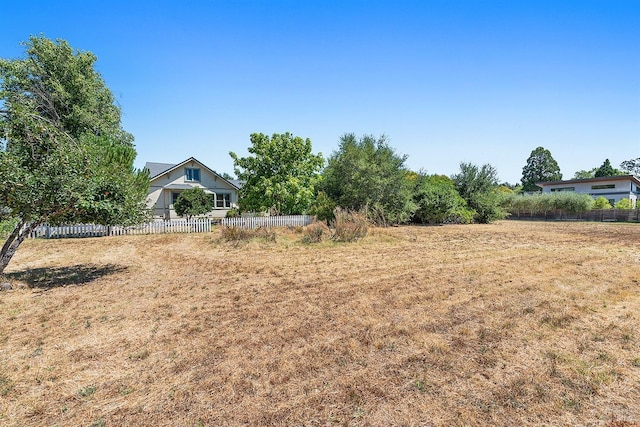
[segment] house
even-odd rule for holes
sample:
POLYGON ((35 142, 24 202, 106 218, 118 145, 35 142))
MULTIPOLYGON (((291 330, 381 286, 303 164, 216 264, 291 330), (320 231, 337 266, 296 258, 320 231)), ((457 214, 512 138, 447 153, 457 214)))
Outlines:
POLYGON ((213 218, 224 218, 228 210, 237 207, 239 183, 238 181, 230 181, 223 178, 214 171, 196 159, 192 157, 180 163, 174 164, 147 162, 145 168, 150 172, 150 183, 148 205, 151 209, 154 217, 168 219, 178 218, 173 206, 182 191, 196 187, 199 187, 212 196, 214 209, 207 216, 213 218))
POLYGON ((625 197, 630 200, 634 209, 637 205, 637 201, 640 194, 640 179, 633 175, 621 175, 623 176, 600 177, 596 178, 578 179, 560 181, 540 182, 535 184, 542 188, 543 193, 566 191, 589 194, 594 198, 605 197, 612 206, 625 197))

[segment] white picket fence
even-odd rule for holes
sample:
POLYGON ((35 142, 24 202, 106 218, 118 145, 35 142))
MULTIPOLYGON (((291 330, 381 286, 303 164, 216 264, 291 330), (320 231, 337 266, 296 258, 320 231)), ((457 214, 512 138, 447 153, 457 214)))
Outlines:
MULTIPOLYGON (((200 233, 212 231, 212 221, 208 218, 198 218, 189 220, 183 219, 159 220, 134 226, 108 226, 92 224, 83 224, 52 226, 45 224, 38 227, 31 232, 29 238, 74 238, 131 235, 175 233, 200 233)), ((288 216, 252 217, 224 218, 220 220, 222 226, 248 228, 273 227, 305 226, 311 223, 313 219, 310 215, 292 215, 288 216)))
POLYGON ((248 217, 223 218, 221 221, 221 226, 233 227, 248 228, 271 227, 286 227, 305 226, 309 224, 313 221, 313 217, 306 215, 289 215, 285 216, 248 217))
POLYGON ((211 232, 212 228, 211 220, 207 218, 199 218, 187 221, 186 219, 160 220, 134 226, 109 226, 90 224, 83 224, 52 226, 45 224, 38 227, 30 234, 30 238, 69 238, 90 237, 111 236, 130 235, 151 234, 174 233, 192 233, 211 232))

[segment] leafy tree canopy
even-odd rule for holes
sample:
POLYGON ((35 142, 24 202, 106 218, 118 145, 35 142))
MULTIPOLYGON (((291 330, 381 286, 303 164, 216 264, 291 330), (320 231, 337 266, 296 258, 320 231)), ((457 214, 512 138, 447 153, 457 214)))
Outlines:
POLYGON ((324 173, 321 189, 340 207, 356 211, 367 209, 370 220, 384 224, 390 223, 394 224, 408 222, 416 208, 412 195, 413 184, 410 179, 410 173, 405 166, 406 156, 397 155, 384 135, 378 138, 368 135, 358 138, 350 132, 340 138, 339 148, 331 155, 324 173))
POLYGON ((598 168, 595 170, 594 175, 596 177, 606 177, 613 176, 624 175, 624 173, 612 167, 610 163, 609 159, 606 159, 602 165, 598 168))
POLYGON ((456 189, 453 181, 448 177, 440 175, 420 175, 417 181, 414 195, 414 199, 417 205, 417 209, 414 215, 414 220, 423 223, 436 224, 449 223, 453 222, 458 223, 466 223, 471 221, 472 212, 467 209, 465 200, 459 194, 456 189))
POLYGON ((562 179, 562 175, 559 166, 548 150, 540 146, 533 150, 527 160, 527 164, 523 167, 522 179, 523 191, 534 192, 542 191, 536 184, 536 182, 542 182, 557 181, 562 179))
POLYGON ((636 176, 640 176, 640 156, 639 158, 627 160, 622 162, 620 165, 620 167, 623 171, 636 176))
POLYGON ((313 200, 314 190, 320 179, 319 173, 324 165, 324 160, 321 153, 313 154, 311 140, 294 136, 288 132, 283 134, 274 134, 270 137, 261 133, 254 133, 250 135, 251 146, 247 149, 253 156, 241 157, 231 151, 230 155, 234 161, 234 171, 239 180, 246 181, 239 193, 239 205, 241 210, 248 211, 263 212, 269 210, 278 214, 298 214, 307 212, 313 200))
POLYGON ((2 272, 25 237, 40 223, 89 222, 105 224, 132 224, 146 218, 146 199, 149 182, 147 173, 132 168, 136 153, 131 135, 123 130, 120 123, 120 109, 115 105, 113 96, 100 75, 93 69, 96 58, 91 52, 74 51, 65 40, 53 41, 42 36, 30 38, 26 44, 26 59, 0 59, 0 183, 0 205, 5 215, 16 220, 16 225, 5 241, 0 254, 0 273, 2 272))
POLYGON ((576 172, 575 173, 573 179, 585 179, 594 178, 597 168, 594 168, 590 170, 580 170, 576 172))
POLYGON ((209 212, 213 209, 213 198, 200 187, 195 187, 190 189, 182 191, 174 204, 174 208, 177 215, 186 217, 188 220, 193 216, 203 215, 209 212))
POLYGON ((470 163, 460 163, 460 172, 452 177, 454 183, 458 192, 466 202, 468 207, 475 211, 474 220, 480 223, 488 223, 498 219, 504 218, 505 213, 500 206, 501 200, 500 192, 496 191, 498 184, 497 172, 493 166, 486 164, 481 167, 470 163))

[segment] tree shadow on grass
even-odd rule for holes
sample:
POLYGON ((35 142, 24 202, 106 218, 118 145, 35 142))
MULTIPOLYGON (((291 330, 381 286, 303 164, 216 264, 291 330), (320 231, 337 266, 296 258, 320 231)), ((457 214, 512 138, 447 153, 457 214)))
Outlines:
POLYGON ((125 271, 127 267, 114 264, 99 265, 91 264, 81 264, 72 266, 45 268, 36 268, 5 274, 8 279, 24 283, 30 288, 49 289, 70 285, 86 285, 102 277, 125 271))

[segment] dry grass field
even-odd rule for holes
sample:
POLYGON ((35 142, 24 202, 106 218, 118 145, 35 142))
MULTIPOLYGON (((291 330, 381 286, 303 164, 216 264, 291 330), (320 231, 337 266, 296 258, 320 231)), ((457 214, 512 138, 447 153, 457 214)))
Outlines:
POLYGON ((275 242, 259 239, 238 244, 221 241, 220 233, 26 241, 0 281, 25 284, 24 288, 0 293, 0 426, 362 426, 551 425, 640 426, 640 224, 552 223, 504 221, 489 225, 373 229, 364 240, 354 243, 303 244, 296 230, 279 231, 275 242))

